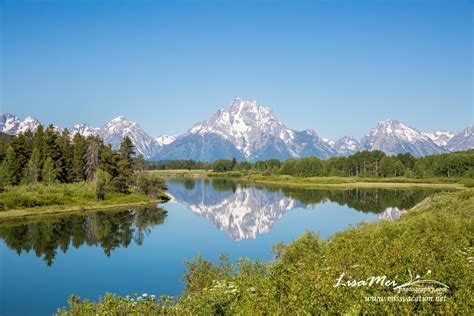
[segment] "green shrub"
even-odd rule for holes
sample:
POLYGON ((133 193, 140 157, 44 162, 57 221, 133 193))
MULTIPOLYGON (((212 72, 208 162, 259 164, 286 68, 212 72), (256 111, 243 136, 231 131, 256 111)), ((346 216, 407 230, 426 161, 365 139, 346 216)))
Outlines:
POLYGON ((131 193, 127 194, 118 192, 108 191, 103 200, 97 201, 96 183, 92 182, 79 182, 81 183, 63 184, 54 183, 56 184, 47 185, 42 183, 26 185, 9 186, 2 192, 0 192, 0 210, 5 211, 12 209, 25 209, 35 207, 58 206, 87 206, 100 204, 101 205, 127 203, 150 201, 150 197, 145 196, 140 193, 131 193))
POLYGON ((167 190, 166 184, 162 177, 155 174, 149 173, 140 173, 137 177, 136 184, 138 191, 148 196, 150 196, 156 199, 163 191, 167 190))
POLYGON ((463 179, 459 182, 462 184, 466 187, 469 188, 473 188, 474 186, 474 179, 463 179))

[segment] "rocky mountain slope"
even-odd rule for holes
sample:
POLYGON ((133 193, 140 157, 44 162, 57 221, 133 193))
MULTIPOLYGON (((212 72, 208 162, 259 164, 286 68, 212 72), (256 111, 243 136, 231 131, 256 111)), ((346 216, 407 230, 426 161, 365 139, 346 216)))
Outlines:
POLYGON ((445 149, 435 144, 432 139, 425 134, 401 122, 394 120, 385 120, 378 123, 377 127, 371 130, 366 136, 361 139, 359 150, 380 150, 388 154, 393 155, 400 153, 407 152, 415 156, 423 156, 445 152, 445 149))

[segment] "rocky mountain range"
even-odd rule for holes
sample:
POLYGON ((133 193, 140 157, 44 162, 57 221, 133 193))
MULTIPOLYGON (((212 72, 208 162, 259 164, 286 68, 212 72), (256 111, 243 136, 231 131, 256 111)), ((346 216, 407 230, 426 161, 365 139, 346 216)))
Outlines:
MULTIPOLYGON (((260 105, 254 100, 236 98, 225 108, 218 110, 210 119, 195 124, 186 133, 175 136, 166 135, 155 138, 146 133, 137 122, 131 121, 122 116, 113 119, 99 129, 86 124, 78 124, 68 128, 72 135, 79 133, 85 136, 97 135, 116 148, 124 136, 130 137, 136 148, 137 153, 149 160, 161 160, 190 159, 204 161, 212 161, 217 159, 234 157, 239 160, 253 161, 273 158, 282 160, 292 158, 314 156, 324 159, 334 156, 347 156, 362 150, 381 150, 390 155, 407 152, 415 156, 421 156, 453 151, 467 150, 474 147, 474 125, 470 125, 460 132, 440 131, 432 133, 421 132, 416 129, 396 120, 379 121, 378 125, 359 141, 349 135, 335 141, 322 137, 312 129, 299 131, 288 128, 273 114, 270 108, 260 105)), ((35 130, 41 123, 29 115, 22 120, 11 114, 0 114, 0 132, 15 135, 30 130, 35 130)))

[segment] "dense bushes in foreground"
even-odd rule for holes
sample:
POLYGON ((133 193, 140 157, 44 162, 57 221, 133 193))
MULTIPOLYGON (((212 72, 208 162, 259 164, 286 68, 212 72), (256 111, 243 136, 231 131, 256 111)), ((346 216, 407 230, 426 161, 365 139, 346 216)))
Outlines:
MULTIPOLYGON (((218 266, 200 257, 188 263, 188 271, 185 276, 186 287, 181 297, 175 300, 168 297, 157 299, 150 296, 120 297, 109 294, 95 304, 72 295, 69 301, 69 309, 60 310, 59 315, 120 314, 166 314, 231 315, 279 314, 283 315, 340 313, 353 314, 408 314, 412 313, 435 314, 470 314, 474 309, 474 302, 472 298, 473 279, 474 227, 474 190, 465 190, 457 192, 442 193, 423 202, 395 222, 366 223, 336 234, 328 240, 322 240, 312 233, 307 233, 288 245, 279 244, 274 247, 276 258, 274 262, 257 262, 242 258, 233 265, 224 257, 218 266), (335 285, 340 277, 342 283, 357 280, 365 280, 372 276, 384 276, 400 284, 410 280, 408 269, 412 273, 414 280, 427 279, 442 282, 449 287, 446 292, 434 293, 396 292, 393 287, 380 285, 352 287, 335 285), (370 300, 376 298, 397 298, 426 296, 446 297, 443 301, 419 301, 401 302, 397 301, 375 302, 370 300)), ((433 287, 433 283, 425 283, 420 286, 412 285, 414 290, 433 287)))

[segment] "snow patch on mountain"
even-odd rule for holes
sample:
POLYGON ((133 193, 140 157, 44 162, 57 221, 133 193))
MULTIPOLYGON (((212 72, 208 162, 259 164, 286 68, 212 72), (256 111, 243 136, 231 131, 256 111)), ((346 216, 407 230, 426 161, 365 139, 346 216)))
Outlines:
POLYGON ((450 140, 456 135, 456 133, 449 131, 436 131, 438 132, 430 133, 422 133, 424 134, 430 138, 433 142, 439 146, 443 147, 447 145, 450 140))
POLYGON ((321 137, 322 140, 327 144, 332 147, 335 145, 335 141, 331 139, 321 137))
POLYGON ((155 139, 158 145, 162 147, 171 143, 177 139, 178 135, 163 135, 156 138, 155 139))

